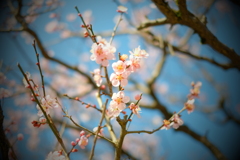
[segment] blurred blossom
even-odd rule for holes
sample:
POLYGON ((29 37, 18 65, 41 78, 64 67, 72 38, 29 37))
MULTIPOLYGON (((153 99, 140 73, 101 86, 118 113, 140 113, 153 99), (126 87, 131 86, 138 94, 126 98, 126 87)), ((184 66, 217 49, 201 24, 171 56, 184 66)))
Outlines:
POLYGON ((86 24, 90 24, 92 22, 93 18, 92 11, 91 10, 87 10, 85 11, 84 11, 82 15, 86 24))
POLYGON ((17 136, 17 138, 19 141, 23 140, 24 137, 23 134, 19 133, 17 136))
POLYGON ((166 94, 168 92, 169 88, 168 84, 166 83, 161 83, 159 86, 159 92, 162 94, 166 94))
POLYGON ((7 89, 1 88, 0 89, 0 99, 5 98, 6 98, 12 95, 11 91, 7 89))
POLYGON ((52 13, 48 16, 51 18, 57 18, 58 16, 58 14, 56 13, 52 13))
POLYGON ((49 33, 50 33, 54 32, 58 30, 58 21, 55 20, 50 22, 45 26, 45 30, 49 33))
POLYGON ((37 17, 36 15, 32 16, 34 15, 29 15, 25 17, 25 22, 27 23, 31 23, 35 21, 37 17))
POLYGON ((66 18, 67 20, 67 21, 71 22, 75 20, 77 16, 77 14, 73 13, 69 14, 68 14, 66 18))
POLYGON ((141 7, 143 8, 133 10, 133 15, 131 16, 135 18, 132 19, 134 19, 136 24, 138 24, 142 23, 147 20, 146 17, 147 16, 150 14, 151 10, 148 6, 144 7, 141 7))
POLYGON ((30 34, 25 31, 22 31, 21 34, 22 38, 26 40, 24 41, 28 44, 32 44, 33 40, 33 38, 30 34))
POLYGON ((85 112, 81 113, 80 112, 80 117, 81 121, 86 122, 88 122, 90 119, 91 118, 89 114, 85 112))
POLYGON ((65 28, 65 24, 64 23, 60 23, 56 20, 52 20, 54 21, 50 21, 50 22, 46 24, 45 29, 46 32, 51 33, 62 30, 65 28))
POLYGON ((117 10, 118 8, 117 12, 124 13, 126 13, 128 9, 127 7, 122 6, 118 6, 117 10))
POLYGON ((58 151, 53 151, 55 152, 50 152, 47 156, 46 160, 66 160, 66 157, 62 155, 62 153, 58 151))
POLYGON ((64 38, 69 38, 71 35, 71 31, 69 30, 63 30, 60 35, 61 38, 66 39, 64 38))

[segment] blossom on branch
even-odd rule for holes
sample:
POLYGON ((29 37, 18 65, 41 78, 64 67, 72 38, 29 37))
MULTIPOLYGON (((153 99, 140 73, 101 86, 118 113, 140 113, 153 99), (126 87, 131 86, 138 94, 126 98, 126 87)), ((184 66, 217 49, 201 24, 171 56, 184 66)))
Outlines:
POLYGON ((161 130, 166 129, 166 130, 170 129, 171 125, 171 122, 165 119, 163 121, 163 128, 162 126, 161 130))
POLYGON ((195 110, 194 101, 196 100, 193 99, 191 99, 187 101, 184 105, 184 107, 188 110, 188 114, 191 114, 189 113, 193 112, 194 108, 195 110))
MULTIPOLYGON (((43 109, 47 114, 50 114, 50 109, 54 108, 52 107, 57 108, 58 106, 58 104, 56 100, 50 97, 50 95, 48 95, 40 100, 42 101, 40 102, 43 109)), ((38 116, 40 116, 40 117, 44 115, 39 105, 36 106, 36 107, 38 110, 38 116)))
POLYGON ((96 83, 97 86, 99 87, 101 85, 102 81, 101 73, 100 69, 95 69, 93 73, 93 78, 96 83))
POLYGON ((174 114, 172 119, 171 119, 173 122, 172 127, 175 129, 179 128, 179 126, 183 125, 183 121, 178 114, 174 114))
POLYGON ((85 149, 85 148, 88 143, 88 138, 84 135, 83 134, 80 138, 79 143, 78 141, 78 145, 82 148, 80 149, 85 149))
POLYGON ((150 55, 144 50, 141 50, 139 45, 138 48, 135 48, 132 53, 132 51, 129 51, 131 55, 132 55, 137 58, 146 58, 150 55))
POLYGON ((115 57, 114 53, 116 52, 116 48, 110 45, 110 44, 103 40, 100 41, 103 43, 94 43, 92 46, 90 51, 92 54, 90 58, 92 61, 96 61, 97 64, 101 64, 103 66, 107 67, 109 64, 108 60, 114 60, 115 58, 115 57))
POLYGON ((133 103, 131 103, 129 107, 131 109, 133 113, 134 114, 136 114, 140 119, 140 114, 139 114, 141 110, 141 108, 137 105, 133 103))
POLYGON ((62 152, 60 151, 53 151, 55 152, 50 152, 47 157, 46 160, 66 160, 66 157, 62 155, 62 152))
POLYGON ((126 68, 126 64, 122 61, 119 60, 119 61, 113 63, 112 66, 112 67, 114 71, 115 72, 119 74, 123 73, 124 71, 125 73, 126 68))
POLYGON ((130 54, 129 59, 130 60, 126 61, 126 65, 128 66, 127 71, 134 72, 141 68, 140 61, 140 59, 135 57, 132 55, 131 56, 130 54))
POLYGON ((119 74, 117 73, 112 73, 110 76, 110 81, 111 81, 113 86, 116 87, 118 87, 120 85, 123 87, 127 85, 128 84, 128 80, 127 79, 129 75, 129 74, 128 72, 124 72, 119 74))

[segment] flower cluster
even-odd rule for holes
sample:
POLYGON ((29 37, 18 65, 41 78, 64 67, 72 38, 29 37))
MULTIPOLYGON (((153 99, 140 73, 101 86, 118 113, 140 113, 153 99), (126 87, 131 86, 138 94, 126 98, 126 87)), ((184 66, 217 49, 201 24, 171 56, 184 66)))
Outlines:
POLYGON ((85 149, 85 148, 88 143, 88 136, 86 136, 84 131, 81 131, 80 134, 80 139, 76 140, 78 141, 78 145, 79 145, 81 149, 85 149))
MULTIPOLYGON (((56 99, 51 98, 50 95, 46 95, 48 96, 42 98, 40 104, 41 102, 41 105, 43 109, 46 113, 46 114, 50 114, 50 110, 53 108, 57 108, 59 106, 56 100, 56 99)), ((38 110, 38 116, 41 117, 44 115, 39 105, 36 106, 36 107, 38 110)))
POLYGON ((115 58, 115 57, 114 53, 116 52, 116 48, 112 46, 104 39, 103 39, 98 42, 99 43, 94 43, 91 48, 91 51, 90 51, 92 54, 90 58, 92 61, 96 61, 97 64, 101 64, 103 66, 107 67, 109 64, 109 60, 114 60, 115 58))
POLYGON ((149 55, 145 50, 141 50, 139 45, 139 47, 133 50, 133 53, 131 50, 130 53, 129 60, 125 60, 127 59, 127 56, 124 55, 124 57, 121 56, 119 61, 113 63, 112 66, 114 73, 111 74, 110 79, 111 82, 114 87, 122 86, 123 87, 127 85, 128 81, 127 79, 130 74, 136 71, 141 68, 141 67, 140 63, 142 58, 145 58, 149 56, 149 55))
POLYGON ((190 89, 190 94, 188 95, 188 99, 186 103, 184 105, 185 109, 187 109, 189 114, 190 113, 193 112, 193 111, 195 108, 194 104, 195 100, 194 98, 198 98, 200 93, 200 87, 203 85, 201 84, 203 83, 199 82, 196 83, 193 82, 191 83, 192 89, 190 89))
POLYGON ((112 98, 112 102, 111 100, 110 105, 107 111, 107 115, 110 117, 117 117, 126 107, 126 103, 129 102, 130 99, 127 95, 126 97, 123 91, 119 91, 118 93, 113 93, 112 98))
MULTIPOLYGON (((192 83, 192 89, 190 89, 190 94, 187 96, 188 98, 187 102, 184 104, 184 108, 182 109, 186 109, 188 112, 189 113, 193 112, 193 111, 195 108, 194 104, 195 100, 194 98, 199 96, 200 90, 200 86, 201 88, 202 84, 201 82, 197 82, 196 85, 193 81, 192 83)), ((183 125, 183 121, 180 117, 180 115, 175 113, 169 120, 164 119, 163 122, 163 127, 160 129, 170 129, 171 126, 176 129, 180 126, 183 125)))

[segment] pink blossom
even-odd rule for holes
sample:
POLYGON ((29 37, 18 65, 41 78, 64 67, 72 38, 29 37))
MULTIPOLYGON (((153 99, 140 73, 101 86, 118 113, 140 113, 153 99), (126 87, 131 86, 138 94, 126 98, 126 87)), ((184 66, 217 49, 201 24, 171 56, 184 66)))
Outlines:
POLYGON ((80 137, 80 142, 79 140, 78 144, 82 149, 85 149, 85 147, 88 143, 88 138, 84 135, 80 137))
POLYGON ((62 153, 58 151, 53 151, 55 152, 50 152, 47 157, 46 160, 66 160, 66 157, 62 155, 62 153))
POLYGON ((119 115, 122 111, 122 109, 120 109, 117 103, 113 101, 112 100, 106 114, 110 117, 115 118, 119 116, 119 115))
POLYGON ((114 71, 119 74, 125 72, 126 66, 124 62, 119 60, 119 61, 113 63, 112 66, 114 71))
POLYGON ((58 21, 55 20, 50 22, 45 26, 45 30, 49 33, 50 33, 54 32, 58 30, 58 21))
POLYGON ((40 123, 45 124, 47 121, 45 117, 40 117, 39 120, 40 123))
POLYGON ((58 17, 58 14, 56 13, 51 13, 49 16, 50 18, 54 18, 58 17))
POLYGON ((101 86, 102 80, 101 74, 100 71, 101 73, 100 69, 95 69, 93 73, 93 78, 96 83, 96 84, 99 88, 100 84, 101 86))
POLYGON ((141 99, 141 95, 138 94, 135 96, 135 100, 140 100, 141 99))
POLYGON ((134 49, 132 53, 132 51, 129 51, 131 54, 132 55, 136 57, 137 58, 145 58, 149 56, 149 55, 145 50, 141 50, 140 47, 139 45, 139 47, 134 49))
POLYGON ((69 38, 71 35, 71 31, 67 30, 63 30, 60 35, 60 37, 64 39, 65 38, 69 38))
MULTIPOLYGON (((50 109, 54 108, 52 107, 57 108, 58 106, 58 104, 55 99, 51 98, 50 95, 45 96, 47 97, 41 99, 41 105, 44 111, 48 114, 50 114, 50 109)), ((40 106, 37 105, 38 112, 38 116, 40 116, 40 117, 44 115, 40 107, 40 106)))
POLYGON ((23 140, 24 137, 23 134, 19 133, 17 136, 17 138, 19 141, 23 140))
POLYGON ((178 114, 174 114, 172 120, 174 122, 172 126, 174 126, 172 127, 176 129, 179 128, 179 126, 183 125, 183 121, 178 114))
POLYGON ((128 81, 127 78, 129 75, 129 73, 128 72, 124 72, 120 74, 114 73, 112 73, 110 77, 110 81, 111 81, 113 86, 116 87, 120 86, 119 85, 123 86, 123 87, 127 85, 128 81))
POLYGON ((171 125, 170 121, 169 121, 165 119, 163 121, 163 128, 162 126, 161 130, 166 129, 166 130, 170 129, 171 125))
POLYGON ((127 71, 135 72, 136 70, 140 69, 141 65, 140 64, 140 59, 135 57, 132 55, 130 55, 129 58, 131 60, 126 61, 126 65, 128 66, 127 71))
POLYGON ((71 22, 75 20, 77 16, 75 15, 77 14, 70 13, 72 14, 68 14, 66 18, 69 22, 71 22))
MULTIPOLYGON (((26 89, 29 85, 26 79, 25 78, 24 76, 23 78, 23 84, 25 85, 26 89)), ((25 74, 28 80, 31 79, 31 74, 28 72, 25 73, 25 74)))
POLYGON ((119 91, 118 93, 113 93, 112 97, 112 101, 110 102, 110 106, 112 102, 113 103, 117 104, 118 107, 121 111, 125 109, 126 105, 125 103, 129 102, 130 98, 127 96, 125 96, 123 91, 119 91))
POLYGON ((100 43, 98 44, 94 43, 91 48, 91 51, 90 51, 92 54, 90 58, 92 61, 96 61, 97 64, 101 64, 103 66, 108 66, 109 64, 108 60, 112 60, 116 58, 115 57, 114 53, 116 52, 116 48, 110 45, 110 44, 106 42, 103 44, 104 43, 100 43))
POLYGON ((139 106, 133 103, 131 103, 129 107, 131 109, 133 113, 134 114, 136 114, 139 118, 140 116, 140 114, 139 114, 141 110, 139 106))
POLYGON ((80 137, 84 135, 85 135, 85 131, 81 131, 80 133, 80 137))
POLYGON ((189 113, 193 112, 194 108, 195 110, 194 101, 196 100, 193 99, 191 99, 187 101, 184 105, 184 107, 188 110, 188 114, 191 114, 189 113))
POLYGON ((192 99, 194 97, 198 97, 200 93, 200 88, 202 85, 202 83, 201 82, 197 82, 196 85, 193 81, 192 84, 191 84, 193 88, 190 90, 190 94, 188 96, 189 99, 192 99))
POLYGON ((118 8, 117 12, 123 13, 127 12, 128 8, 127 8, 123 6, 118 6, 118 8))
POLYGON ((71 141, 71 145, 74 146, 77 144, 73 141, 71 141))

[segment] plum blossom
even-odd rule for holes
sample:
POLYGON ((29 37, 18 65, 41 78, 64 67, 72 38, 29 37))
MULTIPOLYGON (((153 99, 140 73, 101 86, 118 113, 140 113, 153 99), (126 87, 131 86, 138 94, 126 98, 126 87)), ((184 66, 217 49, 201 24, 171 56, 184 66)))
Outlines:
POLYGON ((166 129, 166 130, 170 129, 171 125, 171 122, 165 119, 163 121, 163 128, 162 126, 161 130, 166 129))
POLYGON ((17 138, 19 141, 23 140, 24 137, 23 134, 19 133, 17 136, 17 138))
MULTIPOLYGON (((50 109, 55 108, 59 107, 58 106, 58 104, 56 100, 50 97, 50 95, 45 96, 47 97, 41 99, 41 105, 44 110, 47 114, 50 114, 50 109)), ((40 107, 39 106, 38 104, 37 106, 38 112, 38 116, 40 116, 40 117, 44 115, 40 107)))
POLYGON ((135 48, 132 53, 132 51, 129 51, 131 55, 135 56, 137 58, 146 58, 150 55, 144 50, 141 50, 139 45, 138 48, 135 48))
POLYGON ((66 157, 62 155, 62 153, 58 151, 53 151, 55 152, 50 152, 47 157, 46 160, 66 160, 66 157))
POLYGON ((137 94, 134 98, 136 99, 134 100, 140 100, 141 99, 141 95, 137 94))
POLYGON ((202 83, 201 82, 197 82, 197 83, 192 82, 192 84, 191 84, 193 88, 190 90, 190 94, 188 96, 189 99, 191 99, 195 97, 198 97, 200 93, 200 88, 202 85, 202 83))
POLYGON ((101 86, 102 80, 101 74, 100 71, 101 73, 100 69, 95 69, 93 73, 93 78, 96 83, 96 84, 99 88, 100 84, 101 86))
POLYGON ((140 114, 139 114, 141 110, 139 106, 140 105, 137 105, 133 103, 131 103, 129 107, 132 111, 134 115, 135 113, 139 118, 140 116, 140 114))
POLYGON ((135 57, 132 55, 130 55, 129 58, 131 60, 126 61, 126 65, 128 66, 127 71, 134 72, 139 69, 140 69, 141 65, 140 64, 140 59, 135 57))
POLYGON ((120 74, 116 73, 112 73, 110 76, 110 81, 111 81, 113 86, 116 87, 120 86, 119 85, 123 86, 123 87, 127 85, 128 83, 127 77, 129 76, 129 72, 124 72, 120 74))
POLYGON ((112 100, 110 103, 110 105, 107 111, 107 115, 110 117, 116 117, 126 108, 126 104, 125 103, 129 102, 130 98, 127 96, 125 96, 123 91, 119 91, 118 93, 113 93, 112 100))
POLYGON ((184 107, 188 110, 188 114, 191 114, 189 113, 193 112, 194 108, 195 110, 194 101, 196 100, 193 99, 191 99, 187 101, 184 105, 184 107))
POLYGON ((110 102, 110 105, 106 113, 109 117, 115 118, 119 116, 119 115, 122 111, 118 106, 116 102, 112 102, 111 104, 110 102))
POLYGON ((173 128, 175 129, 179 128, 179 126, 183 125, 183 121, 178 114, 174 114, 172 119, 171 119, 174 123, 172 125, 173 128))
POLYGON ((112 98, 112 102, 111 100, 110 104, 113 103, 117 104, 117 105, 120 109, 121 110, 125 109, 126 105, 125 103, 129 102, 130 98, 127 96, 125 96, 123 91, 119 91, 118 93, 113 93, 112 98))
POLYGON ((126 64, 122 61, 119 60, 119 61, 113 63, 112 66, 112 67, 114 71, 115 72, 119 74, 125 72, 126 66, 126 64))
POLYGON ((90 51, 92 54, 90 58, 92 61, 96 61, 97 64, 101 64, 101 65, 106 67, 106 66, 110 65, 109 64, 108 60, 114 60, 115 58, 115 57, 114 53, 116 52, 116 48, 112 46, 108 43, 104 41, 104 43, 97 43, 99 44, 95 43, 93 44, 90 51))
POLYGON ((69 22, 71 22, 75 20, 77 16, 75 15, 77 14, 72 13, 70 14, 68 14, 66 18, 69 22))
POLYGON ((82 136, 81 136, 79 141, 78 144, 82 149, 86 149, 85 148, 88 143, 88 138, 84 135, 82 136))
POLYGON ((128 8, 127 8, 123 6, 118 6, 117 12, 123 13, 127 12, 128 8))

